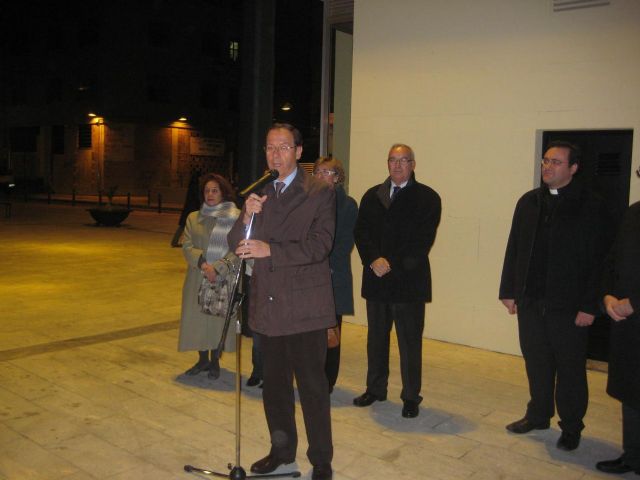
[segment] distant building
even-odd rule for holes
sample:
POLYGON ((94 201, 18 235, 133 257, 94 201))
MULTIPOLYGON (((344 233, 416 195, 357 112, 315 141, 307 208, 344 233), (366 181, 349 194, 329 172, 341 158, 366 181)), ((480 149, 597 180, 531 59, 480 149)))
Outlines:
POLYGON ((39 2, 26 0, 3 6, 0 24, 0 171, 12 171, 18 182, 40 191, 49 188, 57 192, 95 193, 118 184, 119 192, 146 193, 149 189, 162 191, 181 200, 193 171, 216 171, 232 176, 238 140, 240 69, 239 60, 242 29, 242 2, 233 0, 75 2, 39 2))

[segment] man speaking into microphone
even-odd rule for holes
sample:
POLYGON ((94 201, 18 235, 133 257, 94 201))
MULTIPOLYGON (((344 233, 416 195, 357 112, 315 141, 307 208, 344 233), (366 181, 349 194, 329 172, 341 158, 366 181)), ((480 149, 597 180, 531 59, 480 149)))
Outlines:
POLYGON ((247 197, 241 215, 228 235, 229 245, 236 246, 235 253, 243 259, 254 259, 250 293, 249 322, 251 329, 260 336, 263 358, 263 402, 271 440, 271 449, 268 455, 250 466, 253 473, 264 474, 272 472, 281 465, 295 462, 297 443, 293 381, 295 376, 302 408, 309 446, 307 454, 313 467, 312 480, 332 479, 331 463, 333 454, 328 386, 324 368, 327 346, 327 328, 335 326, 335 313, 328 257, 332 247, 335 227, 335 193, 326 184, 308 175, 297 163, 302 153, 302 135, 290 124, 274 124, 267 133, 265 151, 268 168, 279 172, 278 179, 247 197), (253 216, 250 239, 244 237, 253 216))

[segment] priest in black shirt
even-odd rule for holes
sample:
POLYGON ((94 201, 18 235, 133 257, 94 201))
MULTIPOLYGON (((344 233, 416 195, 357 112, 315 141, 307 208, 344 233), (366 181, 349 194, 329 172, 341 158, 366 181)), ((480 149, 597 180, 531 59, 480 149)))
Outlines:
POLYGON ((509 313, 518 315, 519 337, 529 384, 530 400, 524 417, 506 427, 511 432, 521 434, 537 429, 548 429, 557 405, 562 433, 556 446, 563 450, 573 450, 578 447, 588 402, 586 371, 586 356, 589 326, 593 323, 598 307, 599 282, 606 245, 606 216, 603 202, 573 178, 580 166, 578 149, 570 143, 559 141, 549 144, 542 160, 542 186, 523 195, 516 206, 504 260, 499 296, 509 313))

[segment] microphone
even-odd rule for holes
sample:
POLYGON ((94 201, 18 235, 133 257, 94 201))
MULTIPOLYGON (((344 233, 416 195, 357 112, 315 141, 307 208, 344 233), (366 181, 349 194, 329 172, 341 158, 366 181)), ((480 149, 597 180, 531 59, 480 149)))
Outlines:
POLYGON ((242 197, 246 197, 247 196, 254 191, 259 189, 268 183, 278 178, 279 174, 278 170, 273 169, 266 172, 263 176, 247 187, 241 191, 237 194, 242 197))

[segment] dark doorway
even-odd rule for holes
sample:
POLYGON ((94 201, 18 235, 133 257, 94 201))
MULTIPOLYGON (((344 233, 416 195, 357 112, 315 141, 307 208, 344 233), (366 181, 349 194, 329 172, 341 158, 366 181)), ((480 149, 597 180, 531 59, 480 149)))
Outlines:
MULTIPOLYGON (((544 131, 542 138, 543 152, 550 141, 561 140, 567 140, 579 146, 582 153, 582 160, 578 178, 586 185, 603 197, 610 213, 613 231, 617 231, 617 227, 623 215, 629 204, 629 195, 633 134, 633 130, 580 130, 576 131, 544 131)), ((590 329, 588 353, 588 358, 601 361, 608 361, 610 319, 605 315, 599 315, 590 329)))

